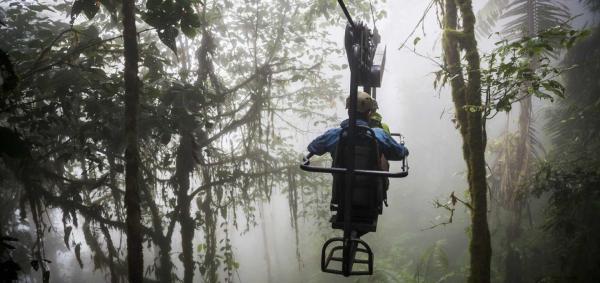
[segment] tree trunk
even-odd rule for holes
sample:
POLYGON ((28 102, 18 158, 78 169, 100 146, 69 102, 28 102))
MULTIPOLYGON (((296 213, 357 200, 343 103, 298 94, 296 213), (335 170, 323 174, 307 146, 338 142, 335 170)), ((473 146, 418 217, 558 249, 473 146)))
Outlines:
POLYGON ((137 123, 139 102, 138 67, 138 60, 137 35, 135 23, 135 4, 134 0, 124 0, 122 5, 123 21, 124 58, 125 60, 124 74, 125 88, 125 118, 126 144, 125 160, 126 158, 126 181, 125 204, 127 212, 127 257, 129 276, 129 282, 136 283, 141 283, 143 280, 143 257, 141 227, 141 215, 138 176, 139 172, 138 129, 137 123))
POLYGON ((263 242, 264 254, 263 256, 266 264, 267 278, 267 283, 271 283, 274 282, 273 278, 271 260, 271 255, 269 249, 269 244, 268 235, 266 227, 267 223, 266 217, 264 211, 264 204, 261 200, 259 208, 259 213, 262 221, 261 225, 261 229, 263 242))
POLYGON ((452 96, 455 107, 457 121, 463 141, 463 156, 467 164, 471 215, 471 239, 469 247, 470 253, 470 274, 467 282, 476 283, 490 282, 491 247, 489 230, 487 220, 487 187, 485 157, 486 138, 481 108, 481 84, 480 61, 474 31, 475 18, 470 0, 446 0, 445 5, 443 42, 444 56, 452 89, 452 96), (460 58, 460 50, 465 51, 467 81, 464 77, 460 58), (457 7, 461 14, 463 31, 457 31, 458 14, 457 7))
POLYGON ((161 240, 156 242, 156 245, 159 246, 159 259, 160 265, 157 269, 157 276, 160 282, 170 282, 173 280, 172 276, 172 270, 173 264, 171 260, 171 244, 170 239, 165 238, 161 238, 161 240))
POLYGON ((206 197, 201 204, 201 211, 203 212, 204 222, 204 229, 206 250, 203 265, 201 269, 205 280, 207 282, 213 283, 218 282, 218 267, 215 259, 217 251, 216 227, 217 223, 216 217, 213 210, 211 209, 212 195, 212 189, 206 189, 206 197))
POLYGON ((178 194, 177 198, 178 202, 181 228, 182 253, 182 257, 184 268, 184 283, 190 283, 193 281, 194 271, 193 248, 193 240, 195 228, 194 220, 190 214, 190 198, 188 194, 190 183, 190 174, 194 168, 193 151, 193 135, 185 129, 180 139, 180 145, 178 151, 176 170, 176 176, 178 184, 178 194))
POLYGON ((173 282, 172 273, 173 264, 171 258, 171 241, 173 228, 175 224, 175 220, 171 220, 168 226, 166 234, 163 234, 164 229, 162 223, 163 219, 163 215, 160 214, 158 207, 151 197, 152 193, 148 189, 148 187, 140 187, 141 191, 142 201, 144 201, 150 214, 153 229, 152 234, 153 243, 158 247, 158 257, 159 265, 156 266, 155 273, 157 279, 161 282, 173 282))

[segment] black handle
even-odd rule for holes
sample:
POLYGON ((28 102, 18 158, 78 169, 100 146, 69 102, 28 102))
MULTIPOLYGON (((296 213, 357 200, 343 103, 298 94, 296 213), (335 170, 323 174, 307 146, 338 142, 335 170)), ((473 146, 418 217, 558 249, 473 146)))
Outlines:
MULTIPOLYGON (((300 168, 305 171, 311 172, 326 173, 335 173, 348 174, 349 172, 347 168, 331 167, 326 167, 310 166, 310 160, 306 159, 304 163, 300 165, 300 168)), ((353 174, 359 175, 374 176, 394 178, 402 178, 408 176, 408 172, 406 171, 396 172, 392 172, 372 170, 366 170, 356 169, 353 174)))

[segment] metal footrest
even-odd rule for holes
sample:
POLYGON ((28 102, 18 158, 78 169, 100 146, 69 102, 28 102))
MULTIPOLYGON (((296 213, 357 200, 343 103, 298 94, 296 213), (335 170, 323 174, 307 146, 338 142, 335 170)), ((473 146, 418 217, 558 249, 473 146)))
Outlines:
POLYGON ((373 254, 367 243, 357 238, 345 239, 337 236, 326 241, 322 248, 321 265, 321 270, 328 273, 339 274, 346 276, 357 275, 372 275, 373 271, 373 254), (353 270, 354 264, 366 265, 368 269, 353 270), (341 268, 337 269, 329 265, 333 262, 341 262, 341 268), (356 254, 367 254, 367 259, 357 259, 356 254), (342 244, 332 247, 327 254, 327 251, 329 246, 334 243, 338 243, 342 244), (336 256, 336 251, 337 251, 341 251, 341 258, 338 252, 336 256))

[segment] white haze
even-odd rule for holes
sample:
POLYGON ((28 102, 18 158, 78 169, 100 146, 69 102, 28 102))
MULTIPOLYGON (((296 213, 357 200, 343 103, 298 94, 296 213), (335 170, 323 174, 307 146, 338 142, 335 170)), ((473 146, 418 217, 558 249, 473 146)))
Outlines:
MULTIPOLYGON (((410 174, 406 179, 392 180, 389 193, 390 205, 379 220, 377 233, 369 233, 363 238, 374 248, 376 269, 378 254, 388 248, 390 230, 401 231, 407 235, 420 237, 422 241, 432 244, 439 240, 447 239, 453 241, 449 245, 458 250, 464 249, 468 240, 465 231, 467 224, 464 211, 459 208, 451 225, 423 231, 434 224, 448 220, 446 212, 432 206, 433 199, 445 200, 453 190, 461 197, 466 188, 463 174, 465 167, 461 153, 461 144, 459 134, 450 120, 452 105, 449 95, 444 90, 440 93, 433 89, 433 73, 438 67, 427 60, 412 53, 414 35, 422 38, 415 48, 421 53, 433 57, 440 56, 439 40, 441 33, 433 8, 423 23, 425 37, 420 25, 403 50, 398 50, 402 42, 406 39, 421 17, 429 1, 413 0, 408 1, 391 1, 378 7, 387 11, 387 18, 377 22, 383 42, 387 47, 387 56, 382 86, 377 92, 380 111, 392 132, 399 132, 406 136, 406 144, 410 151, 409 161, 410 174)), ((267 222, 235 240, 237 259, 241 262, 239 273, 242 282, 268 282, 267 269, 261 230, 265 224, 270 245, 272 282, 341 281, 353 282, 357 278, 347 278, 321 273, 319 264, 321 243, 305 238, 301 239, 303 266, 300 270, 295 260, 295 245, 292 228, 289 223, 289 211, 286 198, 276 197, 265 208, 267 222)), ((298 148, 304 148, 314 138, 327 129, 319 124, 319 128, 311 127, 309 134, 299 141, 298 148)), ((343 49, 343 29, 346 21, 342 18, 337 27, 332 28, 331 36, 343 49)), ((347 94, 349 88, 349 71, 344 69, 340 82, 347 94)), ((315 225, 309 218, 301 222, 300 228, 304 230, 314 229, 315 225)), ((342 104, 338 102, 337 117, 346 117, 346 112, 342 104)), ((337 63, 346 62, 346 56, 331 59, 337 63)), ((400 166, 392 164, 392 171, 400 166)), ((338 126, 336 121, 328 127, 338 126)))
MULTIPOLYGON (((467 265, 468 257, 467 251, 469 222, 466 209, 458 206, 451 224, 429 229, 433 225, 447 221, 449 215, 446 210, 433 208, 433 200, 446 201, 452 192, 461 198, 466 199, 465 165, 462 156, 460 135, 452 121, 453 105, 447 89, 438 91, 433 88, 434 72, 440 69, 431 59, 441 63, 441 30, 433 8, 417 28, 413 36, 409 37, 430 1, 421 0, 390 0, 375 8, 387 10, 387 17, 376 22, 383 42, 388 48, 382 87, 376 91, 380 112, 392 131, 405 134, 409 155, 410 174, 407 178, 392 180, 389 193, 390 205, 379 219, 377 233, 368 234, 362 238, 370 244, 375 255, 375 267, 377 272, 378 254, 383 253, 393 245, 405 245, 408 251, 417 241, 422 246, 431 246, 440 240, 450 259, 450 266, 457 269, 467 265), (430 58, 426 59, 410 51, 413 47, 420 54, 430 58), (421 38, 416 46, 412 44, 415 37, 421 38), (406 40, 406 46, 400 51, 399 46, 406 40), (391 232, 402 231, 402 235, 395 235, 391 232)), ((265 206, 266 223, 259 223, 258 227, 234 240, 237 258, 240 263, 239 276, 242 282, 304 282, 308 281, 331 282, 353 282, 357 279, 321 273, 319 264, 321 243, 312 238, 300 238, 302 262, 300 269, 295 257, 294 233, 289 222, 289 210, 286 197, 278 196, 265 206), (261 229, 266 229, 272 276, 268 278, 266 253, 261 229)), ((310 134, 300 136, 297 148, 304 149, 311 140, 327 129, 327 127, 300 123, 310 134)), ((487 125, 489 140, 495 138, 506 125, 506 115, 499 115, 487 125)), ((342 49, 345 19, 341 19, 337 27, 332 27, 331 37, 342 49)), ((542 125, 544 104, 536 100, 534 113, 538 128, 542 125)), ((300 226, 304 236, 317 227, 312 219, 302 219, 300 226)), ((479 39, 480 49, 485 52, 489 51, 498 37, 479 39)), ((338 72, 343 76, 339 82, 347 94, 349 89, 349 70, 338 72)), ((587 25, 594 20, 582 15, 573 21, 575 28, 587 25)), ((570 1, 569 6, 573 15, 579 15, 585 11, 577 1, 570 1)), ((342 103, 337 103, 336 113, 338 117, 347 117, 342 103)), ((331 60, 337 63, 345 63, 347 57, 343 54, 331 60)), ((474 11, 480 9, 486 1, 478 0, 474 2, 474 11)), ((400 166, 392 164, 392 171, 400 166)), ((328 127, 337 127, 336 121, 328 127)), ((424 248, 415 254, 425 253, 424 248)))
MULTIPOLYGON (((447 90, 438 91, 433 88, 433 72, 439 69, 434 63, 411 52, 413 47, 421 54, 439 62, 441 30, 436 19, 434 7, 411 38, 409 35, 421 17, 429 1, 421 0, 389 0, 375 8, 387 11, 387 17, 376 22, 384 43, 387 47, 387 57, 382 87, 377 92, 380 112, 392 131, 402 133, 406 138, 406 144, 410 151, 409 161, 410 174, 406 179, 392 180, 388 194, 390 205, 379 219, 377 233, 367 234, 363 239, 371 245, 375 254, 375 265, 377 269, 379 257, 393 246, 399 246, 416 254, 424 252, 420 247, 427 247, 441 240, 451 260, 451 267, 465 266, 468 259, 467 250, 468 237, 466 230, 469 226, 467 213, 463 207, 457 207, 452 224, 429 229, 432 225, 449 220, 447 211, 434 208, 432 204, 434 200, 445 201, 452 191, 461 198, 465 198, 466 183, 464 178, 465 164, 462 158, 460 136, 451 120, 453 105, 447 90), (397 49, 408 36, 407 44, 403 50, 397 49), (415 47, 412 40, 417 36, 421 39, 415 47)), ((347 278, 321 273, 319 264, 322 241, 316 236, 317 220, 304 218, 299 219, 301 263, 297 262, 295 236, 290 221, 290 211, 287 198, 276 187, 269 203, 257 203, 256 217, 258 224, 247 231, 231 231, 230 235, 234 249, 234 255, 240 266, 234 278, 234 282, 354 282, 357 278, 347 278)), ((105 281, 109 279, 102 271, 94 271, 88 250, 83 243, 82 256, 85 268, 80 270, 71 250, 59 254, 60 261, 53 268, 61 270, 54 276, 76 280, 85 278, 90 282, 105 281)), ((324 125, 313 126, 309 123, 297 121, 299 127, 307 129, 309 134, 297 135, 295 147, 300 150, 305 148, 308 142, 327 129, 324 125)), ((343 49, 343 35, 345 20, 341 17, 338 25, 331 27, 330 37, 343 49)), ((349 70, 330 72, 343 75, 339 82, 347 94, 349 87, 349 70)), ((505 119, 500 118, 489 125, 492 138, 504 124, 505 119)), ((179 235, 174 233, 172 254, 178 254, 181 248, 179 235)), ((339 102, 335 110, 338 117, 346 117, 346 111, 339 102)), ((172 262, 178 267, 175 271, 182 277, 183 267, 175 255, 172 262)), ((62 232, 60 228, 52 242, 61 247, 62 232)), ((344 63, 347 57, 343 54, 330 60, 336 63, 344 63)), ((203 242, 203 233, 197 230, 195 244, 203 242)), ((579 26, 585 25, 590 19, 580 18, 575 22, 579 26)), ((153 260, 151 252, 146 252, 144 260, 148 263, 153 260)), ((476 11, 486 1, 480 0, 474 3, 476 11)), ((480 43, 484 48, 491 48, 489 41, 480 43)), ((196 271, 194 279, 199 283, 201 276, 196 271)), ((391 170, 398 170, 400 165, 392 164, 391 170)), ((58 217, 53 226, 61 227, 58 217)), ((338 126, 336 121, 327 127, 338 126)), ((225 237, 221 230, 218 239, 225 237)), ((73 235, 82 240, 82 234, 73 235)), ((244 222, 240 212, 239 222, 244 222)), ((576 11, 582 10, 574 6, 576 11)))

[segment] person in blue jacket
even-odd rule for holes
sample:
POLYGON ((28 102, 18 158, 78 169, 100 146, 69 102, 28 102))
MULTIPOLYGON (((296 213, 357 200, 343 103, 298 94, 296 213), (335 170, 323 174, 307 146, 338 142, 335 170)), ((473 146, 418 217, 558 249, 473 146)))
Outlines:
MULTIPOLYGON (((307 148, 311 156, 312 155, 322 155, 329 151, 333 159, 341 131, 349 126, 349 120, 347 119, 342 121, 339 128, 330 129, 312 141, 307 148)), ((401 160, 409 154, 408 149, 394 140, 390 135, 380 128, 372 128, 379 146, 380 151, 387 160, 401 160)), ((356 123, 360 126, 369 126, 369 118, 373 107, 373 100, 369 94, 365 92, 359 91, 357 94, 357 108, 356 123)), ((346 99, 346 108, 349 108, 349 99, 346 99)))

